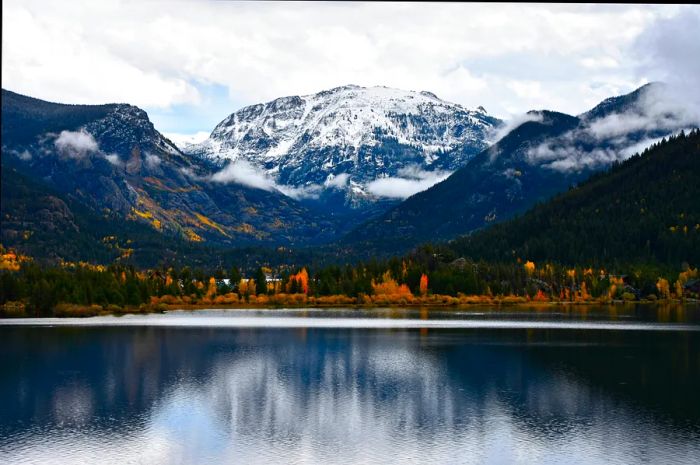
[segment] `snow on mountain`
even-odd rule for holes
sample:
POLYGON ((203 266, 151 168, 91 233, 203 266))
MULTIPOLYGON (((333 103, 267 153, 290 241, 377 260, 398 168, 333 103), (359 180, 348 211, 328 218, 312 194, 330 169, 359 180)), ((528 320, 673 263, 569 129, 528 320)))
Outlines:
MULTIPOLYGON (((221 122, 203 143, 186 146, 186 151, 212 160, 222 166, 240 160, 248 161, 279 184, 296 188, 321 187, 345 190, 348 198, 371 199, 384 196, 368 187, 372 182, 381 179, 399 177, 407 170, 413 173, 438 171, 442 173, 456 170, 488 145, 487 140, 492 131, 501 124, 500 120, 488 115, 482 107, 470 110, 460 105, 443 101, 430 92, 415 92, 382 87, 364 87, 348 85, 310 95, 283 97, 264 104, 248 106, 234 113, 221 122)), ((422 182, 428 177, 419 175, 411 178, 422 182)))
POLYGON ((177 145, 180 149, 185 150, 191 145, 200 143, 204 141, 209 137, 209 133, 205 131, 199 131, 193 134, 173 133, 165 133, 164 136, 177 145))

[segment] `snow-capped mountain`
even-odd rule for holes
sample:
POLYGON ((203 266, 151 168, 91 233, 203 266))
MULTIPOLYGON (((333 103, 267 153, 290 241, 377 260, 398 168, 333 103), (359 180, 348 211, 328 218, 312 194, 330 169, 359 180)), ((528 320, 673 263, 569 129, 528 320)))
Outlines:
POLYGON ((537 203, 548 199, 617 162, 622 161, 665 137, 700 126, 700 117, 683 103, 675 100, 675 92, 663 83, 650 83, 628 94, 606 99, 589 111, 576 116, 550 111, 531 111, 523 121, 485 151, 475 156, 445 180, 413 196, 384 214, 368 221, 347 235, 346 242, 358 244, 358 249, 372 254, 372 247, 400 252, 424 241, 454 238, 522 213, 537 203))
POLYGON ((344 190, 350 200, 380 197, 367 186, 375 180, 425 172, 446 172, 455 170, 488 146, 487 138, 502 121, 488 115, 482 107, 470 110, 460 105, 443 101, 430 92, 407 91, 384 87, 364 87, 348 85, 310 95, 283 97, 264 104, 248 106, 232 114, 221 122, 203 143, 185 146, 185 151, 214 161, 222 166, 232 161, 244 160, 263 171, 278 184, 300 188, 334 188, 344 190))

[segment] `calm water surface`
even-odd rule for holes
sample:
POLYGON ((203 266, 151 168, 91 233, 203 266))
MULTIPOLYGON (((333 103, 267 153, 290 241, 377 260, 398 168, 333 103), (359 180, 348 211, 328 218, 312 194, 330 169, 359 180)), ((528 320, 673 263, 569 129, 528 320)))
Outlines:
POLYGON ((556 464, 700 464, 700 307, 634 307, 630 306, 500 310, 487 307, 460 311, 396 310, 308 310, 175 312, 159 315, 53 320, 0 320, 0 464, 226 464, 285 463, 556 464))

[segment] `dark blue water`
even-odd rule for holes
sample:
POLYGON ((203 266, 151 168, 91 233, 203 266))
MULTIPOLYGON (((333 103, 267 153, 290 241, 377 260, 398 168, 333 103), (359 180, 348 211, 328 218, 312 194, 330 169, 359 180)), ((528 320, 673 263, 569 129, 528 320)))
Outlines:
POLYGON ((405 463, 573 464, 700 463, 700 311, 696 308, 587 308, 579 309, 497 311, 493 309, 436 313, 395 310, 364 312, 199 312, 135 317, 53 321, 0 323, 2 354, 0 365, 0 464, 50 464, 405 463))

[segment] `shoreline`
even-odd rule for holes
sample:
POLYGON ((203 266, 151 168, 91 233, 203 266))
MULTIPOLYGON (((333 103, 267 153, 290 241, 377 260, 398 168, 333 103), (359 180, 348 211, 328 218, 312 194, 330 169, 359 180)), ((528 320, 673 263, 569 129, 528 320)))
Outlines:
POLYGON ((89 306, 72 304, 60 304, 55 307, 52 315, 38 315, 27 312, 23 306, 15 305, 7 305, 0 307, 0 319, 27 318, 66 318, 104 316, 118 316, 132 314, 155 314, 175 311, 224 310, 324 309, 328 310, 343 309, 369 310, 378 309, 407 309, 436 310, 463 309, 481 306, 515 308, 540 308, 605 306, 624 307, 639 306, 654 307, 669 306, 700 307, 700 299, 680 299, 630 301, 622 300, 599 301, 595 300, 579 301, 528 301, 524 299, 505 298, 501 299, 437 302, 391 302, 354 303, 340 302, 336 303, 316 302, 283 303, 278 304, 249 302, 232 304, 202 303, 143 304, 139 306, 128 306, 122 307, 110 304, 105 306, 94 304, 89 306))

